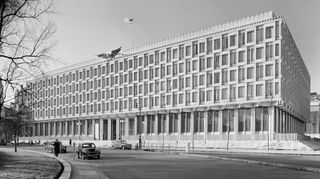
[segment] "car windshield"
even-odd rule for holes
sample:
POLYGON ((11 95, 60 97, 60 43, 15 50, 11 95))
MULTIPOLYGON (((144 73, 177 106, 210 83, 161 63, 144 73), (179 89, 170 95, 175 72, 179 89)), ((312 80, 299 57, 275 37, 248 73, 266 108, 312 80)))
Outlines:
POLYGON ((122 145, 123 144, 126 144, 126 141, 125 140, 121 140, 122 145))
POLYGON ((85 143, 87 144, 83 144, 82 147, 85 148, 95 148, 95 144, 91 143, 85 143))

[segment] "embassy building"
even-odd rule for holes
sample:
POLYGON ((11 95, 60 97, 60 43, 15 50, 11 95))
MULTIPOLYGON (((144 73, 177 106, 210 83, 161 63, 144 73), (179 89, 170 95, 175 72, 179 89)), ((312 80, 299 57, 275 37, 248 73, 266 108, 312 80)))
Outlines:
POLYGON ((33 92, 28 97, 28 103, 32 108, 32 124, 25 128, 25 139, 41 140, 58 138, 62 140, 84 140, 109 141, 121 138, 126 140, 130 143, 137 143, 140 137, 144 145, 173 145, 182 147, 192 142, 194 147, 222 147, 230 140, 230 147, 263 147, 267 142, 297 140, 303 137, 306 122, 310 115, 310 76, 302 58, 285 21, 282 17, 276 17, 272 11, 259 15, 250 17, 141 46, 124 51, 113 59, 96 59, 54 71, 27 83, 28 88, 33 92))

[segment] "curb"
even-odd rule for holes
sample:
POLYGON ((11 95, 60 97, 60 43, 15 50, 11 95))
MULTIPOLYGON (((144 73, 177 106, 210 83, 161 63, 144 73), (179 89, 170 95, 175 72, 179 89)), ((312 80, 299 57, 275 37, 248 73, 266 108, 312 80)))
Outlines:
POLYGON ((61 176, 60 174, 59 179, 70 179, 72 169, 71 171, 71 165, 69 163, 62 159, 49 154, 37 151, 30 150, 24 149, 22 149, 30 152, 32 152, 37 153, 48 156, 49 157, 56 159, 63 167, 63 169, 62 174, 60 170, 59 173, 61 173, 61 176))
POLYGON ((210 156, 195 154, 185 154, 185 153, 181 155, 183 155, 207 158, 218 159, 228 161, 233 161, 246 163, 260 165, 277 167, 284 168, 292 169, 297 170, 309 171, 310 172, 320 173, 320 168, 309 167, 296 165, 286 164, 277 163, 271 162, 258 161, 241 159, 232 158, 220 157, 214 156, 210 156))

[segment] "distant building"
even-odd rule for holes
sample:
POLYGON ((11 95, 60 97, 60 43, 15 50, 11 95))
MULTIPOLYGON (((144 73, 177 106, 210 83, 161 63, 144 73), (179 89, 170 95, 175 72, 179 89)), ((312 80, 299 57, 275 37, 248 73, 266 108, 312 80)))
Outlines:
POLYGON ((310 119, 306 124, 306 133, 309 134, 320 134, 320 95, 316 93, 311 93, 310 106, 310 110, 311 114, 310 115, 310 119))
POLYGON ((32 137, 44 138, 76 139, 91 140, 114 140, 120 138, 138 142, 140 136, 147 143, 181 143, 193 141, 206 144, 229 139, 235 141, 258 141, 275 140, 274 136, 285 136, 289 134, 303 135, 306 121, 310 119, 310 76, 284 18, 275 16, 273 12, 263 14, 216 26, 127 50, 122 52, 122 55, 110 60, 98 59, 58 70, 29 82, 27 87, 34 93, 29 96, 29 103, 32 108, 33 128, 32 137))

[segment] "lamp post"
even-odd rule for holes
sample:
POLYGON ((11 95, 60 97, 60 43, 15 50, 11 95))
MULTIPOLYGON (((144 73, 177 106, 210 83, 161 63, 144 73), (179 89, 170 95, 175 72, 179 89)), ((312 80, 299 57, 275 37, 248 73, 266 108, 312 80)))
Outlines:
POLYGON ((229 148, 229 143, 230 129, 230 115, 229 117, 230 114, 229 113, 230 111, 227 107, 226 105, 227 113, 227 147, 226 147, 228 152, 229 148))
MULTIPOLYGON (((136 105, 136 109, 137 107, 139 111, 139 113, 138 122, 140 118, 140 121, 142 116, 141 113, 141 98, 139 95, 138 102, 137 101, 135 105, 136 105)), ((140 123, 139 125, 137 121, 137 129, 139 126, 139 131, 138 129, 137 133, 139 136, 139 149, 141 149, 141 130, 140 126, 141 128, 140 123)))
POLYGON ((164 119, 166 116, 167 115, 163 114, 162 115, 161 121, 162 119, 161 125, 162 125, 161 127, 162 131, 161 129, 162 133, 162 151, 164 151, 164 119))

